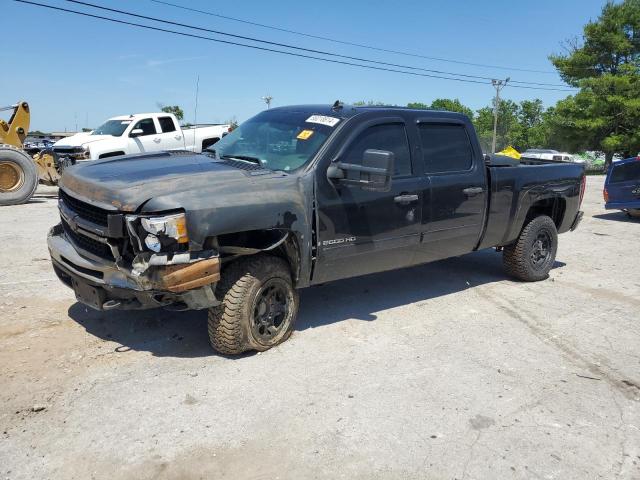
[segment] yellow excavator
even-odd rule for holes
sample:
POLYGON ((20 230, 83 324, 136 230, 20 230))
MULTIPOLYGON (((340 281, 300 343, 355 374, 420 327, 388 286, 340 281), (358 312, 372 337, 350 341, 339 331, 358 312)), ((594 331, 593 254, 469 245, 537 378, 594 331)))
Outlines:
POLYGON ((0 107, 0 111, 13 110, 8 122, 0 118, 0 206, 26 203, 34 194, 39 182, 48 185, 56 185, 62 173, 57 161, 55 153, 51 150, 43 150, 32 157, 23 150, 24 142, 29 130, 30 118, 30 112, 28 103, 23 101, 7 107, 0 107))

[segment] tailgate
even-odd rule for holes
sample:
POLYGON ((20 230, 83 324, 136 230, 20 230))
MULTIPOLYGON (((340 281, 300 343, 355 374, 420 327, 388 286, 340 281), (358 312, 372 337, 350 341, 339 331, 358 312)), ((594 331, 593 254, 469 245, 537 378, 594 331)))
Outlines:
POLYGON ((640 179, 629 181, 616 183, 612 183, 607 186, 607 191, 609 195, 609 201, 618 203, 623 202, 631 202, 640 200, 640 179))
POLYGON ((609 196, 609 201, 614 203, 633 202, 640 200, 640 161, 634 159, 631 159, 612 164, 611 169, 605 186, 609 196))

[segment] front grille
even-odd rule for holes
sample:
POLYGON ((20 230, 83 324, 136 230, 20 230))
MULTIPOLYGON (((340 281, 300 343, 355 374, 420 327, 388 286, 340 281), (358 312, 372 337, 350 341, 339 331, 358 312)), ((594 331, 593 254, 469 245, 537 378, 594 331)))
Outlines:
POLYGON ((59 190, 59 198, 63 201, 66 206, 80 216, 81 218, 102 226, 108 226, 108 215, 115 213, 95 207, 87 203, 83 202, 68 195, 63 190, 59 190))
POLYGON ((81 150, 76 147, 53 147, 53 151, 58 154, 66 155, 70 155, 78 153, 81 150))
POLYGON ((81 147, 53 147, 52 149, 55 154, 59 157, 68 157, 75 160, 79 160, 85 158, 85 150, 81 147))
POLYGON ((70 240, 80 248, 99 257, 111 260, 115 260, 111 249, 108 245, 95 240, 80 233, 73 231, 71 227, 63 220, 62 223, 65 234, 70 240))

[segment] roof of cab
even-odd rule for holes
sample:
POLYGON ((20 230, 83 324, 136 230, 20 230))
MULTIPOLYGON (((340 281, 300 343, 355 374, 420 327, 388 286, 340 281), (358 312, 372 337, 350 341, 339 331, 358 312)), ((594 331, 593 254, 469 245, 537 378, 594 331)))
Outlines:
POLYGON ((612 166, 616 166, 624 164, 629 163, 636 161, 640 161, 640 153, 638 156, 627 158, 619 160, 612 162, 612 166))
POLYGON ((155 112, 151 113, 139 113, 127 115, 123 115, 111 117, 110 116, 109 120, 128 120, 135 119, 143 117, 147 117, 147 118, 152 116, 171 115, 170 113, 158 112, 155 112))
POLYGON ((304 112, 311 114, 318 114, 335 117, 343 119, 349 118, 357 114, 372 111, 399 112, 412 112, 426 117, 435 116, 439 117, 444 116, 449 118, 468 119, 466 115, 460 113, 441 110, 436 110, 414 109, 406 107, 392 106, 357 106, 342 104, 338 107, 327 104, 308 104, 304 105, 296 105, 275 107, 270 110, 279 111, 304 112))

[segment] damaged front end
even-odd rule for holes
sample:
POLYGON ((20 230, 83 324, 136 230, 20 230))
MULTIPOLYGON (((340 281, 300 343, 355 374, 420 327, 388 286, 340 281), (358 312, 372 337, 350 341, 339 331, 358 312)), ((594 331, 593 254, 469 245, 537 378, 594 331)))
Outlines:
POLYGON ((205 309, 220 303, 215 296, 215 287, 220 278, 221 262, 218 251, 214 248, 190 252, 186 218, 183 212, 137 215, 104 210, 74 198, 61 190, 59 204, 61 223, 52 228, 48 237, 48 245, 54 269, 60 280, 72 288, 80 302, 99 310, 118 309, 139 309, 159 307, 178 309, 205 309))

